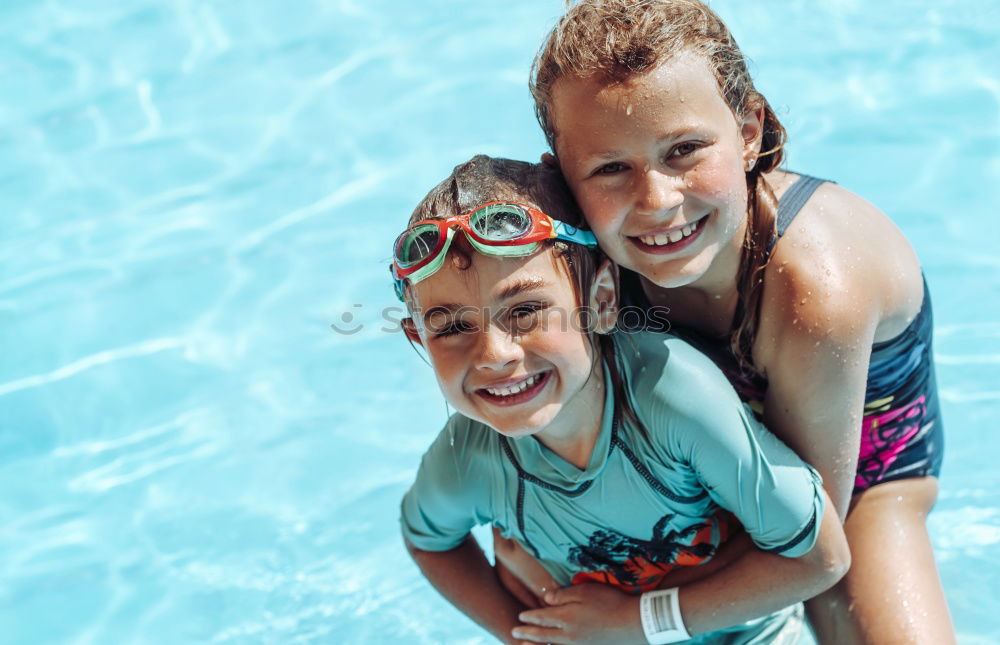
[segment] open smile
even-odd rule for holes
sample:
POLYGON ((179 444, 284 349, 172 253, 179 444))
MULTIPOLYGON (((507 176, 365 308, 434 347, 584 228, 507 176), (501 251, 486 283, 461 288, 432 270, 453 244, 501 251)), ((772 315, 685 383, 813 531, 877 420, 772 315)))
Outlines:
POLYGON ((529 401, 539 394, 550 379, 553 371, 549 370, 544 372, 531 375, 489 387, 477 388, 474 393, 494 405, 504 407, 516 405, 529 401))
POLYGON ((676 252, 692 244, 700 235, 705 226, 706 215, 699 219, 677 227, 660 232, 650 233, 637 236, 629 236, 628 240, 642 251, 651 254, 668 254, 676 252))

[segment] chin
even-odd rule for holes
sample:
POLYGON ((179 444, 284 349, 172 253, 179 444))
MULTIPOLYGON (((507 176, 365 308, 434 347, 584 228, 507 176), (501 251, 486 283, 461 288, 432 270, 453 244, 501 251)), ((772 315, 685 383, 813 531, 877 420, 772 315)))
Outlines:
POLYGON ((541 414, 537 412, 528 418, 502 420, 494 418, 486 419, 481 420, 491 427, 497 432, 505 436, 512 438, 519 438, 533 435, 543 430, 550 424, 552 420, 549 415, 541 414))
MULTIPOLYGON (((655 266, 646 266, 638 271, 642 276, 659 287, 665 289, 677 288, 690 285, 700 279, 705 273, 700 267, 692 266, 693 262, 689 262, 688 264, 680 267, 655 266)), ((696 261, 696 257, 691 259, 696 261)))

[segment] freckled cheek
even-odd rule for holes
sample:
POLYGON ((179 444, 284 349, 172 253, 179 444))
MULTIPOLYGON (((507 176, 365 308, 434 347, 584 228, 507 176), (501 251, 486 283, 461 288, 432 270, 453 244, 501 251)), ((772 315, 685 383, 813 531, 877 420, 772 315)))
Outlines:
POLYGON ((467 360, 457 359, 448 352, 440 351, 430 351, 429 357, 440 385, 445 389, 461 391, 467 360))
POLYGON ((613 235, 621 226, 625 218, 627 211, 617 199, 604 195, 582 193, 578 195, 579 204, 588 224, 600 239, 605 235, 613 235))
POLYGON ((703 164, 685 175, 685 181, 687 189, 711 202, 728 202, 745 200, 746 187, 744 175, 741 168, 735 167, 718 157, 712 159, 713 163, 703 164))
POLYGON ((574 308, 549 315, 543 322, 543 326, 532 336, 530 346, 525 346, 526 350, 542 356, 555 363, 565 363, 577 357, 586 356, 589 348, 586 338, 582 331, 582 322, 579 318, 579 312, 574 308))

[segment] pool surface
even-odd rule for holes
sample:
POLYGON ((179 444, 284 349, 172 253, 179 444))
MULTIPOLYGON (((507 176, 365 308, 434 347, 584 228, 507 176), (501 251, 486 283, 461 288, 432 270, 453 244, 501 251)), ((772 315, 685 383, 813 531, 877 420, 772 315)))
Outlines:
MULTIPOLYGON (((422 454, 448 414, 429 369, 394 328, 400 313, 386 277, 390 243, 420 196, 475 152, 535 160, 544 149, 526 86, 530 58, 561 10, 562 1, 214 1, 8 0, 0 5, 0 497, 0 640, 15 645, 141 643, 489 643, 487 635, 436 595, 407 557, 398 535, 397 507, 422 454)), ((1000 69, 1000 1, 745 1, 714 1, 754 63, 755 78, 790 130, 790 167, 835 180, 877 204, 907 233, 921 257, 935 300, 936 354, 948 441, 940 499, 929 526, 961 643, 1000 643, 1000 431, 1000 69)))

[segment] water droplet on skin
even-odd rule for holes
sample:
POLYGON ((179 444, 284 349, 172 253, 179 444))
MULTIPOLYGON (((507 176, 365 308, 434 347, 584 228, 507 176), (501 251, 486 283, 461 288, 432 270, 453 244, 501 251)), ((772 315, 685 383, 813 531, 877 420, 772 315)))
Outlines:
POLYGON ((632 104, 628 104, 626 107, 625 111, 626 115, 631 115, 633 110, 633 108, 632 104))
POLYGON ((800 300, 800 305, 804 305, 807 303, 807 299, 804 298, 800 300))

